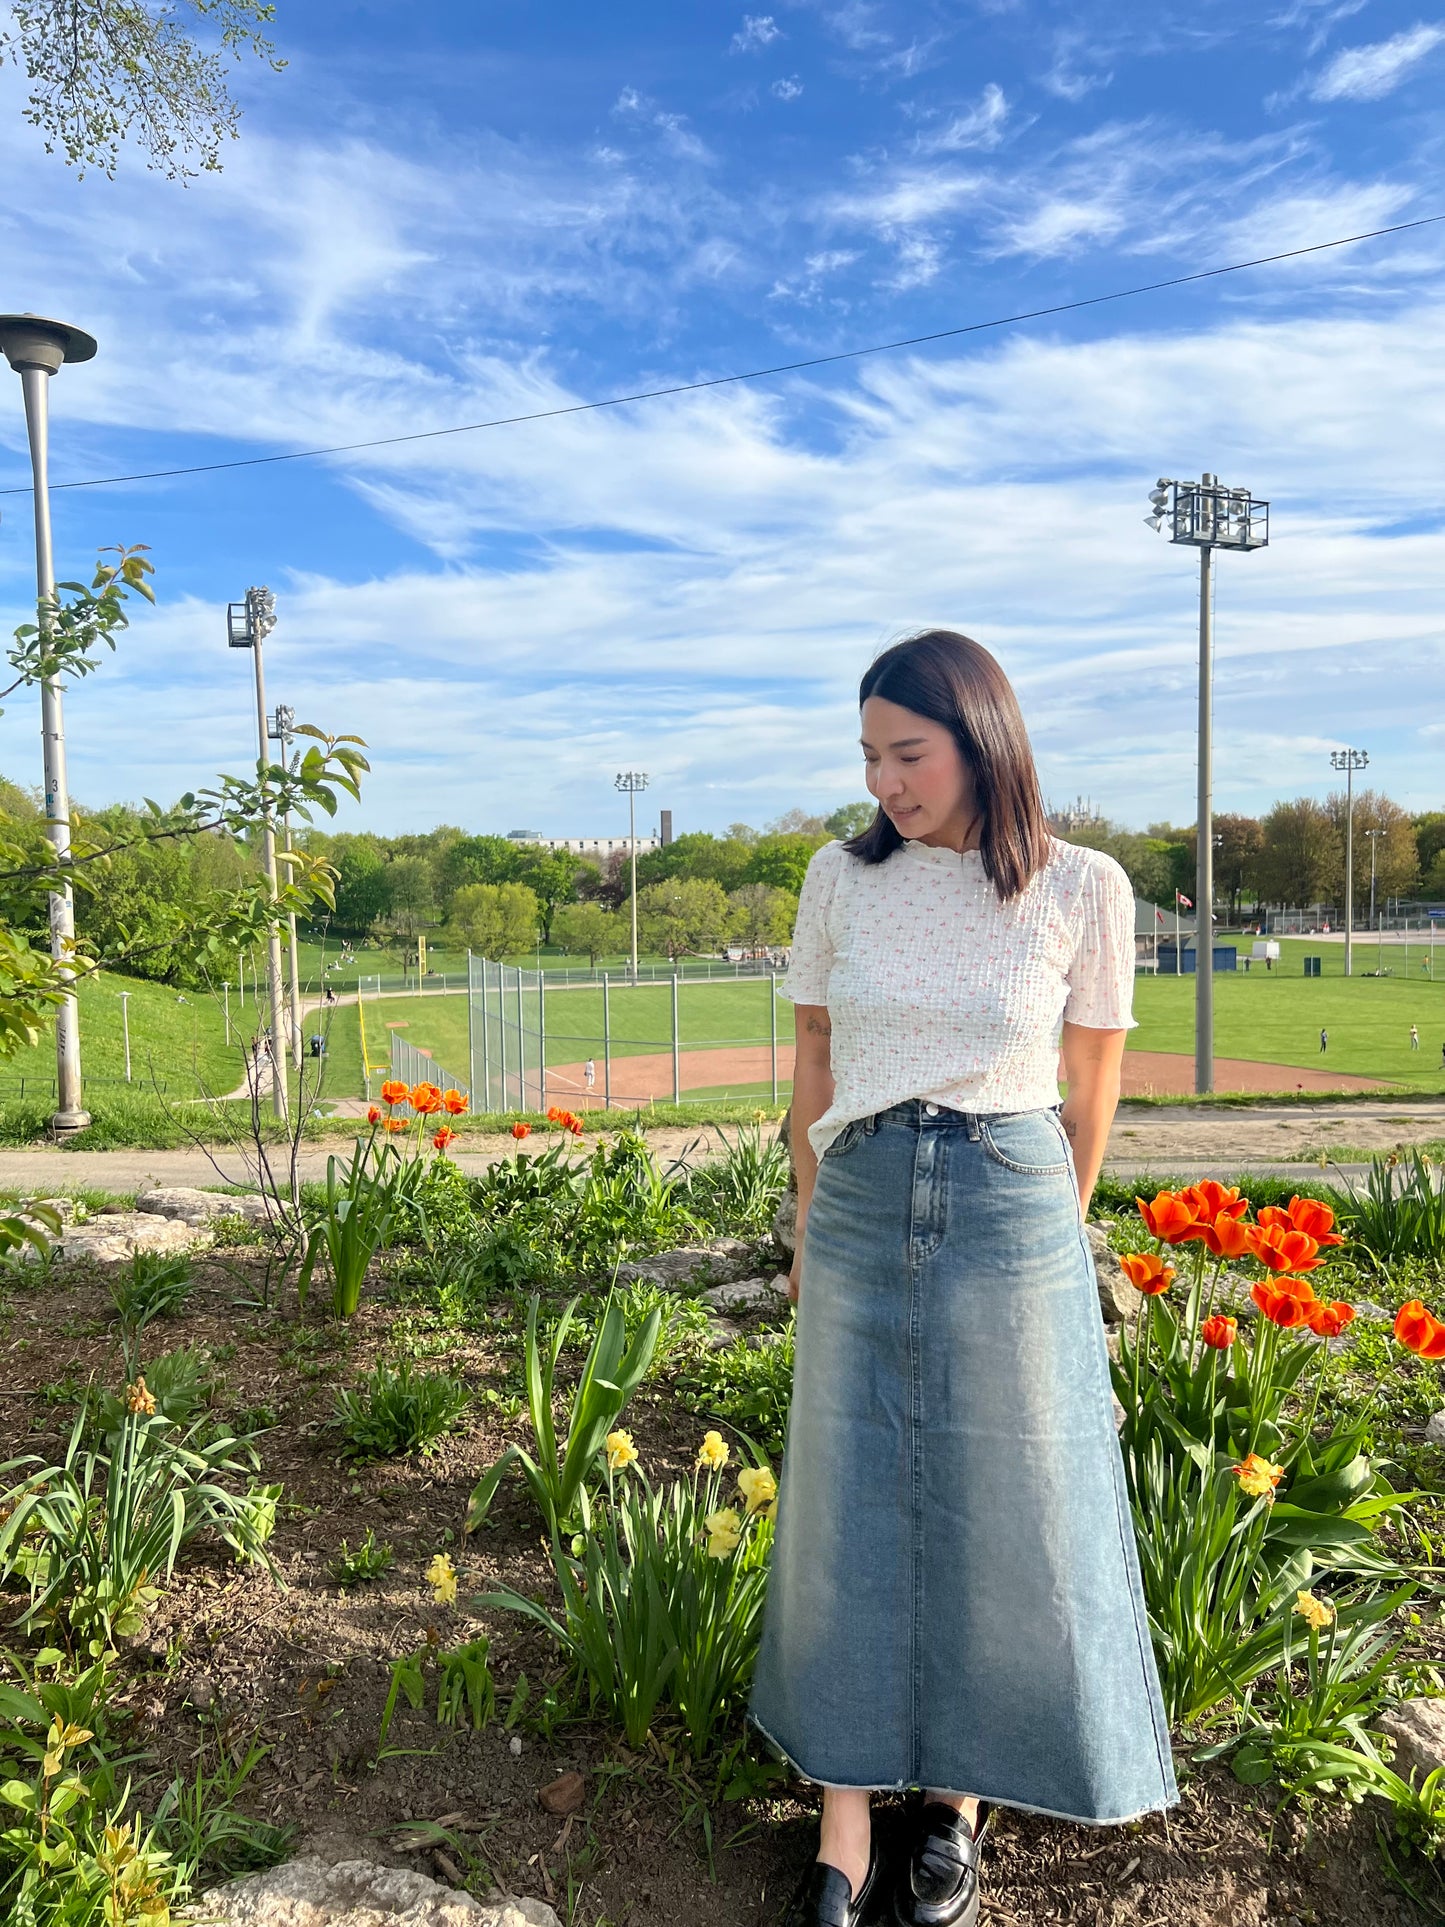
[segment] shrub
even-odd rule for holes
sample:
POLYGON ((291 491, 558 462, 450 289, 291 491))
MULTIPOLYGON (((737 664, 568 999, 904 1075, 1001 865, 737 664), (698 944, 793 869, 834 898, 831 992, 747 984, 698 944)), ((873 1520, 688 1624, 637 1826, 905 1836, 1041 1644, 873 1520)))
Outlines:
POLYGON ((1439 1186, 1430 1158, 1417 1149, 1405 1154, 1404 1158, 1373 1156, 1364 1190, 1359 1192, 1347 1179, 1348 1193, 1341 1205, 1341 1216, 1380 1272, 1393 1261, 1412 1257, 1445 1262, 1445 1187, 1439 1186))
POLYGON ((638 1475, 595 1505, 585 1490, 580 1494, 581 1528, 567 1551, 553 1540, 553 1562, 563 1604, 560 1619, 545 1606, 508 1588, 486 1594, 476 1604, 519 1612, 544 1628, 567 1656, 591 1700, 619 1723, 630 1747, 640 1749, 659 1710, 669 1708, 682 1724, 694 1760, 708 1756, 723 1718, 742 1703, 755 1663, 771 1543, 774 1482, 764 1466, 745 1471, 752 1489, 731 1506, 721 1506, 726 1449, 714 1433, 692 1476, 657 1493, 638 1475))
POLYGON ((757 1346, 740 1337, 725 1347, 693 1356, 677 1384, 678 1396, 689 1409, 729 1424, 773 1457, 782 1453, 793 1383, 795 1316, 791 1314, 785 1327, 777 1333, 763 1333, 757 1346))
POLYGON ((118 1636, 137 1632, 175 1567, 178 1551, 201 1531, 211 1528, 243 1558, 261 1557, 272 1530, 280 1487, 251 1483, 239 1494, 217 1481, 246 1476, 256 1461, 230 1436, 198 1444, 195 1426, 179 1437, 160 1413, 147 1414, 137 1401, 113 1447, 81 1450, 84 1414, 76 1419, 63 1462, 49 1467, 32 1454, 0 1465, 0 1476, 25 1475, 0 1500, 0 1580, 16 1574, 30 1587, 30 1604, 20 1624, 47 1624, 73 1637, 92 1655, 101 1653, 118 1636))
POLYGON ((191 1289, 191 1267, 189 1258, 181 1254, 168 1254, 136 1250, 132 1255, 129 1267, 118 1272, 111 1284, 111 1297, 123 1330, 138 1332, 155 1317, 176 1315, 183 1310, 191 1289))
POLYGON ((553 1415, 557 1361, 568 1336, 578 1299, 570 1300, 544 1346, 538 1337, 539 1298, 530 1299, 524 1346, 525 1382, 536 1457, 514 1441, 476 1485, 471 1496, 464 1529, 470 1532, 483 1523, 500 1481, 514 1462, 519 1465, 551 1536, 555 1538, 572 1515, 587 1476, 596 1472, 603 1444, 650 1365, 656 1346, 662 1313, 656 1307, 647 1313, 630 1343, 626 1341, 623 1314, 609 1292, 573 1398, 565 1436, 559 1443, 553 1415))
POLYGON ((409 1362, 403 1361, 398 1368, 380 1365, 356 1385, 338 1393, 334 1417, 343 1435, 345 1455, 364 1460, 400 1457, 415 1452, 427 1457, 455 1426, 470 1402, 471 1394, 464 1382, 446 1373, 415 1372, 409 1362))
POLYGON ((779 1137, 763 1144, 760 1125, 742 1125, 731 1143, 725 1131, 717 1129, 725 1150, 723 1157, 693 1169, 687 1181, 687 1202, 696 1215, 717 1233, 769 1233, 779 1200, 789 1181, 788 1155, 779 1137))

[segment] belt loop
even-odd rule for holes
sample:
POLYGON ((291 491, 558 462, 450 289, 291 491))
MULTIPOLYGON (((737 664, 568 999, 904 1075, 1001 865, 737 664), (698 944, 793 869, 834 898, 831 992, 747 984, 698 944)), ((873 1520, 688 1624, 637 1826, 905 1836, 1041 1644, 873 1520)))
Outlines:
POLYGON ((980 1138, 980 1123, 977 1114, 971 1113, 965 1113, 967 1136, 969 1142, 978 1142, 980 1138))
POLYGON ((865 1117, 862 1121, 864 1134, 871 1136, 875 1134, 879 1126, 881 1113, 873 1113, 865 1117))

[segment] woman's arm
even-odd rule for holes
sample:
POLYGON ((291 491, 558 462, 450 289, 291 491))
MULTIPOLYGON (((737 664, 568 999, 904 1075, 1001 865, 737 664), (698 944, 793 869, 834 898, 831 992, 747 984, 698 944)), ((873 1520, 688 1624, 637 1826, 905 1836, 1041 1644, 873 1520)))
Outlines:
POLYGON ((1085 1214, 1103 1162, 1109 1133, 1119 1098, 1122 1059, 1127 1031, 1106 1030, 1065 1022, 1062 1031, 1061 1048, 1067 1093, 1061 1116, 1072 1147, 1081 1206, 1085 1214))
POLYGON ((805 1227, 817 1174, 817 1161, 807 1131, 833 1103, 834 1089, 830 1052, 831 1027, 827 1006, 798 1004, 795 1008, 795 1059, 790 1124, 792 1155, 797 1179, 798 1203, 795 1251, 790 1276, 789 1294, 794 1303, 798 1301, 805 1227))

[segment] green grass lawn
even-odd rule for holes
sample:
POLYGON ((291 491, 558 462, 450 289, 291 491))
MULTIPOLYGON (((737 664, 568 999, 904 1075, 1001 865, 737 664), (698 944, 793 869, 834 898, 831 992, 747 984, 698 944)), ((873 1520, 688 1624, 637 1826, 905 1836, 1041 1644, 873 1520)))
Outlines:
MULTIPOLYGON (((166 1086, 169 1095, 187 1097, 195 1094, 197 1072, 211 1089, 228 1090, 241 1079, 238 1053, 226 1050, 224 1019, 218 1003, 202 990, 178 990, 151 982, 102 972, 81 982, 77 993, 83 1078, 100 1086, 124 1083, 124 1061, 121 992, 127 992, 133 1082, 137 1088, 150 1088, 153 1078, 166 1086)), ((0 1093, 18 1097, 23 1079, 26 1095, 42 1093, 55 1077, 53 1025, 47 1025, 40 1044, 0 1063, 0 1093)))

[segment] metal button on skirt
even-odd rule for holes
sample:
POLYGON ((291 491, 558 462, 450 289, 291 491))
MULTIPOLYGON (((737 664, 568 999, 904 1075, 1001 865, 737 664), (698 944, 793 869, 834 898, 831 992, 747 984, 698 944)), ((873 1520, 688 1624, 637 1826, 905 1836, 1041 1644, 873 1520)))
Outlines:
POLYGON ((1086 1823, 1119 1822, 1178 1799, 1112 1414, 1104 1331, 1063 1128, 1054 1111, 971 1116, 912 1101, 848 1126, 823 1157, 806 1227, 793 1392, 779 1490, 775 1547, 749 1717, 805 1778, 842 1787, 946 1789, 1086 1823))

